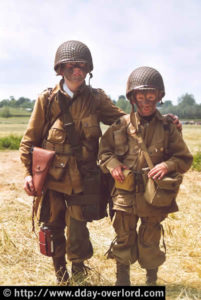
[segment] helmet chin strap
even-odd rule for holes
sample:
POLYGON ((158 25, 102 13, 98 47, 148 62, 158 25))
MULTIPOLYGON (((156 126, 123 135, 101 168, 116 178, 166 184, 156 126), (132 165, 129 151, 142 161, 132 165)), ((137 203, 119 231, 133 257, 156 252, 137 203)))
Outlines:
POLYGON ((89 79, 88 84, 90 87, 90 80, 93 76, 93 75, 90 71, 89 73, 89 79))
POLYGON ((129 99, 132 109, 131 113, 135 113, 135 104, 137 107, 136 99, 135 101, 135 96, 133 94, 129 97, 131 98, 129 99))

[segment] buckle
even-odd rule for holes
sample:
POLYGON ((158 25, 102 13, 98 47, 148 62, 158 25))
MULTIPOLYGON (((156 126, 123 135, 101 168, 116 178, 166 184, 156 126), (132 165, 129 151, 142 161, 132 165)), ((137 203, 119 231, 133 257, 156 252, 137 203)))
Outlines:
POLYGON ((65 129, 67 127, 73 126, 74 123, 72 122, 70 123, 65 123, 64 125, 65 129))

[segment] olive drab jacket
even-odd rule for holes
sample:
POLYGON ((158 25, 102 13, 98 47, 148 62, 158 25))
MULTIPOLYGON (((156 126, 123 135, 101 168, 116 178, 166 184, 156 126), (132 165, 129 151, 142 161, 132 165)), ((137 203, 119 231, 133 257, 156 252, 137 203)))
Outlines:
MULTIPOLYGON (((161 162, 165 162, 169 172, 175 171, 181 173, 186 172, 191 166, 193 158, 184 141, 181 134, 174 125, 157 110, 151 121, 147 122, 145 117, 144 119, 137 113, 131 113, 131 115, 123 116, 111 126, 105 133, 101 139, 99 150, 100 165, 104 173, 107 173, 120 165, 125 165, 130 169, 134 171, 140 171, 144 168, 148 167, 144 156, 138 143, 138 139, 135 128, 140 127, 142 136, 143 139, 153 163, 155 165, 161 162)), ((114 188, 112 193, 113 199, 113 205, 114 209, 121 210, 127 212, 134 211, 139 217, 154 216, 176 211, 178 210, 175 200, 170 207, 161 208, 152 206, 146 202, 143 196, 143 192, 134 193, 114 188)))
POLYGON ((41 146, 47 149, 57 151, 50 169, 46 184, 47 188, 70 195, 73 193, 80 193, 82 190, 81 176, 78 168, 76 159, 72 152, 61 118, 61 112, 58 99, 60 92, 65 96, 66 101, 73 101, 69 109, 75 126, 75 130, 79 135, 82 148, 82 157, 83 161, 91 162, 96 162, 97 158, 99 139, 102 135, 100 126, 100 122, 110 125, 121 116, 126 114, 115 106, 106 94, 101 89, 94 89, 84 83, 74 95, 72 99, 62 89, 63 83, 62 79, 59 84, 50 92, 47 90, 42 93, 37 100, 26 131, 21 142, 20 147, 21 160, 25 167, 25 176, 31 175, 31 157, 30 150, 32 146, 41 146), (49 128, 46 127, 49 122, 49 128))

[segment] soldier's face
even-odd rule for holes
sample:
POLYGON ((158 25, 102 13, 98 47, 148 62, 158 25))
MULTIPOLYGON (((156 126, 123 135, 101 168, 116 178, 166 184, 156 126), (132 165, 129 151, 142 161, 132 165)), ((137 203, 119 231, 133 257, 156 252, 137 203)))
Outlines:
POLYGON ((138 112, 143 116, 149 116, 153 114, 155 112, 157 103, 158 101, 158 91, 140 91, 136 92, 134 96, 135 96, 136 104, 138 108, 138 112))
POLYGON ((75 82, 79 82, 81 83, 85 80, 87 73, 87 65, 84 63, 78 63, 71 62, 64 64, 61 71, 61 75, 65 77, 67 80, 75 82))

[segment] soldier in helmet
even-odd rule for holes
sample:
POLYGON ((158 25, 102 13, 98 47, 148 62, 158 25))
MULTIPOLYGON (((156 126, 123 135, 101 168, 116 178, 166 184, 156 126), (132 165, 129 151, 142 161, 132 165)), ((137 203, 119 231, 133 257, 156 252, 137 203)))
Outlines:
POLYGON ((85 172, 96 166, 99 139, 101 135, 100 122, 110 125, 121 116, 126 114, 115 106, 103 90, 91 88, 91 86, 86 85, 85 80, 87 73, 92 78, 93 63, 91 54, 89 48, 83 43, 79 41, 72 40, 62 43, 56 53, 54 67, 57 74, 62 76, 61 81, 51 91, 50 89, 43 91, 37 100, 28 126, 20 145, 21 159, 26 169, 25 182, 24 188, 28 195, 35 195, 32 177, 31 164, 31 157, 30 150, 32 146, 39 146, 47 149, 56 151, 56 155, 51 166, 46 182, 45 189, 42 197, 36 201, 38 208, 35 209, 40 222, 50 229, 53 234, 54 248, 53 263, 57 277, 58 283, 68 282, 69 276, 66 266, 66 262, 65 253, 72 263, 71 274, 84 274, 86 270, 84 261, 92 256, 93 250, 87 227, 87 220, 83 215, 83 208, 80 204, 82 199, 74 196, 82 194, 84 189, 85 172), (68 111, 67 120, 63 118, 66 111, 68 111), (64 231, 67 224, 67 239, 64 231))
POLYGON ((162 116, 156 107, 157 103, 165 96, 165 90, 163 80, 161 74, 155 69, 148 67, 139 67, 132 72, 128 78, 126 94, 132 106, 132 111, 130 115, 123 116, 109 127, 101 139, 99 150, 100 165, 103 171, 112 175, 115 184, 112 193, 113 206, 114 214, 112 222, 116 233, 116 238, 112 243, 108 252, 108 257, 116 259, 117 271, 116 285, 130 285, 130 265, 138 261, 142 268, 146 269, 146 284, 151 285, 156 284, 158 268, 165 262, 165 253, 160 247, 161 232, 163 231, 161 223, 167 216, 168 213, 175 212, 179 209, 174 198, 169 206, 154 206, 148 202, 145 196, 146 185, 149 178, 156 180, 161 180, 165 175, 175 171, 181 173, 186 172, 190 167, 193 159, 180 133, 167 117, 162 116), (150 164, 147 157, 147 153, 152 163, 153 167, 149 168, 150 164), (140 218, 139 230, 137 227, 140 218), (135 113, 135 105, 138 109, 135 113))

